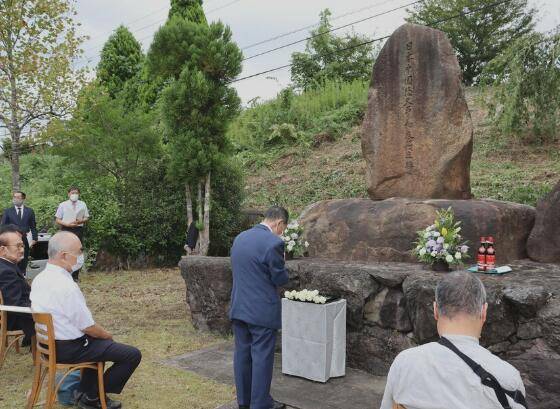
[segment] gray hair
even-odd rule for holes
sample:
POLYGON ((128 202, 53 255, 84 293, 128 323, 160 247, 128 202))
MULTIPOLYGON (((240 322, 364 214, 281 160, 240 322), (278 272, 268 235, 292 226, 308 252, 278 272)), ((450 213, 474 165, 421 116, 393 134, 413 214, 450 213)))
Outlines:
POLYGON ((462 313, 474 316, 479 316, 486 301, 486 292, 483 284, 480 279, 473 274, 468 272, 454 272, 445 275, 443 279, 438 282, 435 294, 436 302, 439 314, 448 318, 452 318, 458 314, 462 313))
POLYGON ((73 233, 66 231, 60 231, 53 235, 49 240, 48 245, 48 249, 47 253, 49 259, 52 259, 62 252, 67 251, 67 247, 68 241, 66 240, 70 235, 75 236, 73 233))

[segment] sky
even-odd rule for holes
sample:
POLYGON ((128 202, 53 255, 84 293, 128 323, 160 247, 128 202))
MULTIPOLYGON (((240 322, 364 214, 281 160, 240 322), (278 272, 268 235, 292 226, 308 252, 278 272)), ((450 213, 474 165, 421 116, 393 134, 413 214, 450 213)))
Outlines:
MULTIPOLYGON (((286 0, 280 1, 264 0, 208 0, 203 2, 208 21, 220 20, 231 27, 234 39, 246 57, 305 38, 308 34, 309 28, 257 46, 246 48, 256 43, 318 23, 320 10, 330 8, 333 28, 344 25, 378 14, 384 14, 335 32, 340 35, 352 31, 372 37, 380 37, 390 34, 403 23, 407 14, 404 8, 392 10, 410 4, 415 0, 286 0)), ((81 25, 81 33, 90 37, 83 45, 84 58, 76 63, 80 66, 87 65, 93 68, 97 65, 101 48, 114 29, 121 24, 127 26, 141 43, 145 52, 149 48, 153 35, 166 20, 169 7, 169 0, 77 0, 77 19, 81 25)), ((270 99, 290 83, 290 69, 286 68, 268 74, 234 83, 244 104, 256 98, 263 100, 270 99)), ((304 50, 305 42, 297 44, 244 62, 242 76, 246 76, 290 63, 291 52, 304 50)), ((538 22, 536 27, 538 31, 548 31, 560 24, 560 0, 529 0, 530 5, 538 9, 538 22)))

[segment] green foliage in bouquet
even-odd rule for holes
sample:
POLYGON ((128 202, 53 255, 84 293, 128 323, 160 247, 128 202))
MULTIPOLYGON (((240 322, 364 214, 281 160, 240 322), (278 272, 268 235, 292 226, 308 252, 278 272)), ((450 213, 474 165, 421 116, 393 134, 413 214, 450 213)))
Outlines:
POLYGON ((460 221, 455 221, 453 209, 451 207, 444 209, 437 211, 437 217, 433 224, 424 229, 417 232, 418 238, 413 254, 421 261, 428 264, 432 264, 440 260, 452 264, 461 265, 463 260, 468 257, 467 253, 469 249, 465 242, 462 241, 460 221))

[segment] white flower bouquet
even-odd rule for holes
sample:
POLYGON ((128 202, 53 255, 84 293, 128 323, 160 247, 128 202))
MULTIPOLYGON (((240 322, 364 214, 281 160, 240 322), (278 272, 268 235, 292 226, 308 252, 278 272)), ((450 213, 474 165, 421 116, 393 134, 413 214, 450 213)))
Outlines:
POLYGON ((417 232, 419 239, 415 242, 416 246, 412 253, 421 261, 432 265, 438 262, 444 262, 448 264, 462 265, 462 261, 468 257, 468 253, 469 247, 462 240, 460 222, 455 222, 453 209, 450 207, 447 209, 443 209, 437 212, 437 217, 434 223, 423 230, 417 232))
POLYGON ((325 304, 330 298, 325 296, 320 295, 318 290, 310 290, 304 289, 300 291, 292 290, 294 291, 287 291, 284 293, 284 297, 290 300, 306 302, 318 304, 325 304))
POLYGON ((306 252, 307 248, 309 247, 309 243, 303 239, 303 235, 304 229, 297 221, 294 221, 289 223, 287 227, 284 231, 281 237, 285 244, 286 252, 292 256, 299 257, 303 256, 306 252))

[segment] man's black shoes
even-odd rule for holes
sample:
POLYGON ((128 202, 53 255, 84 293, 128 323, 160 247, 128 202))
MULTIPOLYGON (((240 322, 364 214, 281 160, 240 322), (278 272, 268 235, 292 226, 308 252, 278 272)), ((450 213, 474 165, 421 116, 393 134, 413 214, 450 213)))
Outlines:
MULTIPOLYGON (((78 401, 77 406, 81 409, 102 409, 101 403, 99 398, 93 399, 89 399, 84 393, 78 401)), ((106 396, 107 409, 120 409, 122 406, 120 402, 112 400, 106 396)))
MULTIPOLYGON (((285 409, 286 407, 286 405, 285 404, 274 400, 273 402, 273 406, 269 409, 285 409)), ((250 409, 250 407, 245 405, 241 405, 240 404, 239 409, 250 409)))
POLYGON ((285 409, 286 407, 286 405, 285 404, 274 400, 273 403, 273 405, 271 409, 285 409))

